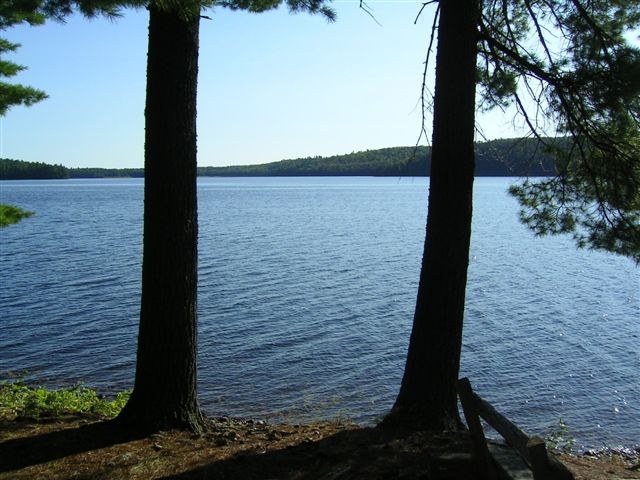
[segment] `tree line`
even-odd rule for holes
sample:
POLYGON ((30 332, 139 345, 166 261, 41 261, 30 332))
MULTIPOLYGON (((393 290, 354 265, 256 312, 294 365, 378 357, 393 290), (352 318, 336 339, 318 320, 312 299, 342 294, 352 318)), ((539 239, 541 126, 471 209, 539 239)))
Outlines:
MULTIPOLYGON (((416 147, 394 147, 356 152, 348 154, 325 157, 320 156, 293 159, 254 165, 218 167, 198 167, 198 175, 209 176, 428 176, 431 169, 432 149, 426 146, 416 147)), ((541 141, 534 138, 525 139, 504 139, 475 143, 476 159, 475 176, 553 176, 556 172, 554 158, 541 141)), ((565 139, 545 139, 552 143, 562 143, 565 139)))
POLYGON ((64 179, 69 178, 70 174, 68 169, 62 165, 53 165, 40 162, 32 162, 2 158, 0 161, 0 180, 44 179, 64 179))
MULTIPOLYGON (((428 176, 431 168, 431 148, 424 146, 416 147, 394 147, 356 152, 348 154, 325 157, 320 156, 292 159, 262 164, 219 167, 205 166, 197 168, 197 176, 399 176, 428 176)), ((557 171, 552 153, 545 147, 546 143, 562 143, 566 139, 545 139, 545 143, 535 137, 525 139, 503 139, 476 143, 476 176, 553 176, 557 171)), ((126 168, 116 169, 87 167, 77 168, 67 168, 60 165, 50 166, 40 163, 6 160, 2 160, 0 179, 87 178, 114 178, 121 177, 140 178, 144 177, 144 168, 126 168)))

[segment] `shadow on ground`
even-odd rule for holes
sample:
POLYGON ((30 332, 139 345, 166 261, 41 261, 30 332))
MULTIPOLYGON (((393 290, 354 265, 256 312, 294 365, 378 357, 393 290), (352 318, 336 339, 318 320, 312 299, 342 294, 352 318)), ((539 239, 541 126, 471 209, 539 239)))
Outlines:
MULTIPOLYGON (((117 426, 114 421, 100 421, 70 428, 43 433, 37 433, 32 436, 9 439, 0 443, 0 473, 19 469, 48 462, 81 453, 100 449, 142 438, 142 436, 117 426)), ((9 430, 10 424, 4 424, 0 430, 3 434, 9 430)))
POLYGON ((361 428, 339 432, 318 441, 308 441, 277 450, 265 451, 244 451, 228 459, 220 460, 176 475, 166 476, 162 480, 229 479, 263 480, 270 479, 294 480, 311 479, 336 480, 358 479, 437 480, 451 480, 458 479, 473 480, 474 474, 470 456, 466 452, 469 444, 462 438, 434 437, 419 433, 401 437, 386 433, 376 428, 361 428))
MULTIPOLYGON (((469 437, 464 433, 430 434, 420 431, 409 434, 389 433, 376 428, 364 428, 332 422, 319 422, 305 425, 275 424, 249 420, 221 418, 211 423, 211 428, 205 435, 197 436, 186 432, 166 431, 145 437, 125 431, 109 422, 83 416, 55 419, 0 421, 0 480, 31 480, 36 479, 59 480, 104 480, 119 479, 134 480, 169 479, 252 480, 342 480, 363 479, 472 480, 476 477, 470 453, 469 437)), ((563 455, 561 459, 583 480, 640 479, 637 457, 629 458, 608 455, 599 457, 563 455)))
POLYGON ((196 436, 183 432, 163 432, 147 437, 133 434, 108 421, 78 423, 76 419, 73 424, 37 422, 0 424, 0 473, 0 479, 30 479, 34 478, 99 480, 116 479, 147 480, 151 479, 176 480, 205 479, 226 480, 300 480, 304 479, 345 480, 351 479, 472 480, 474 476, 468 439, 465 434, 428 435, 425 431, 406 434, 391 433, 381 429, 323 423, 304 425, 275 425, 242 420, 212 421, 211 430, 203 436, 196 436))

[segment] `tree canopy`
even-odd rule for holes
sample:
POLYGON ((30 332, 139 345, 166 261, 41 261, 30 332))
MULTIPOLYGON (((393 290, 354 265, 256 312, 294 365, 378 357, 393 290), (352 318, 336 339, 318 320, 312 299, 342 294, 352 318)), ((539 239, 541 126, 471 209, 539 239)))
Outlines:
MULTIPOLYGON (((91 0, 12 0, 0 2, 0 31, 22 23, 26 23, 32 26, 43 25, 48 18, 62 21, 76 9, 86 16, 94 16, 99 14, 111 17, 117 16, 121 7, 138 5, 142 3, 133 1, 91 0)), ((11 84, 0 80, 0 116, 4 116, 11 107, 21 105, 30 106, 49 97, 44 91, 32 87, 19 84, 11 84)), ((11 78, 28 67, 23 66, 7 60, 0 60, 0 78, 11 78)), ((0 55, 15 51, 21 46, 0 37, 0 55)))
POLYGON ((606 250, 630 257, 640 263, 640 50, 629 42, 630 35, 636 34, 640 23, 640 3, 635 0, 491 0, 484 3, 479 24, 479 84, 482 95, 482 108, 502 107, 514 103, 533 136, 540 137, 559 134, 569 139, 568 144, 559 145, 545 142, 545 149, 557 157, 558 175, 544 180, 526 181, 510 191, 520 201, 522 221, 538 234, 571 233, 579 246, 606 250))
POLYGON ((0 158, 0 180, 36 179, 60 179, 69 178, 69 170, 65 167, 61 165, 52 165, 40 162, 30 162, 0 158))
MULTIPOLYGON (((4 81, 3 79, 12 77, 26 69, 26 67, 4 59, 0 59, 0 116, 4 116, 11 107, 19 105, 29 106, 47 98, 46 93, 31 87, 18 84, 11 84, 4 81)), ((22 8, 17 5, 13 9, 10 1, 7 3, 3 2, 0 6, 0 31, 17 24, 25 22, 31 25, 38 25, 44 23, 45 17, 42 13, 37 12, 29 8, 22 8)), ((0 37, 0 55, 4 56, 8 53, 16 51, 20 46, 5 39, 0 37)), ((27 3, 25 2, 15 2, 18 3, 27 3)))

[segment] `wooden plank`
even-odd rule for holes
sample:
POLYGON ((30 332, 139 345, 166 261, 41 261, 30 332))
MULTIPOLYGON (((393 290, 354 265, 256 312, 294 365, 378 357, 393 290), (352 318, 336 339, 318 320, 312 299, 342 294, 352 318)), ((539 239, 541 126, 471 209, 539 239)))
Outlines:
POLYGON ((538 437, 532 437, 527 444, 527 448, 531 461, 531 465, 534 477, 534 480, 574 480, 574 476, 563 463, 558 460, 553 454, 547 451, 544 440, 538 437))
POLYGON ((529 438, 525 433, 503 415, 496 410, 491 404, 474 394, 477 402, 479 415, 487 421, 496 431, 500 433, 505 440, 511 447, 515 448, 529 466, 531 466, 531 461, 527 447, 527 443, 529 438))
POLYGON ((470 431, 479 467, 485 478, 494 479, 498 477, 508 480, 574 480, 574 476, 567 467, 547 450, 544 440, 538 437, 531 438, 486 401, 473 392, 468 378, 463 378, 458 381, 458 392, 467 424, 470 431), (520 460, 506 449, 499 449, 495 446, 488 447, 480 421, 480 417, 487 421, 519 455, 520 460), (495 459, 498 469, 494 464, 495 459))
POLYGON ((489 451, 483 429, 478 415, 477 402, 476 397, 473 392, 468 378, 463 378, 458 380, 457 387, 458 393, 467 425, 470 431, 477 463, 482 477, 491 480, 496 479, 496 474, 492 462, 492 458, 489 451))
POLYGON ((500 478, 506 480, 536 480, 532 471, 516 450, 506 445, 501 445, 491 442, 488 445, 489 450, 497 466, 500 478))
POLYGON ((545 443, 541 438, 533 437, 527 443, 527 449, 531 463, 531 467, 534 474, 534 480, 546 480, 545 476, 547 472, 549 464, 549 459, 545 443))

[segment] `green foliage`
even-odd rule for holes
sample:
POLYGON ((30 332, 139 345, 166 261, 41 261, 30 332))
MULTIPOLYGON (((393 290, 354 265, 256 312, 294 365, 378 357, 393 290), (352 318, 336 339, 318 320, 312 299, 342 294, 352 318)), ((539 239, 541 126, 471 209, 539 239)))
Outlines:
POLYGON ((63 179, 69 177, 69 172, 67 168, 61 165, 52 165, 40 162, 30 162, 18 160, 4 159, 0 159, 0 180, 36 179, 63 179))
POLYGON ((555 177, 535 181, 527 180, 521 184, 511 187, 510 193, 519 200, 521 208, 520 213, 521 221, 538 235, 557 234, 570 234, 574 239, 578 247, 604 250, 632 258, 636 263, 640 263, 640 190, 638 186, 640 178, 640 163, 627 162, 623 156, 612 156, 608 159, 596 161, 604 154, 600 151, 591 152, 591 161, 586 170, 576 167, 576 163, 564 155, 567 170, 555 177))
POLYGON ((250 12, 259 13, 276 8, 282 4, 286 4, 292 13, 305 12, 313 14, 321 14, 330 21, 335 20, 336 16, 334 11, 326 5, 327 0, 221 0, 215 1, 211 4, 221 6, 235 10, 245 10, 250 12))
POLYGON ((575 443, 575 438, 571 436, 570 430, 565 422, 561 417, 557 426, 549 430, 545 436, 545 442, 553 450, 568 454, 572 454, 575 443))
MULTIPOLYGON (((200 15, 202 10, 212 7, 222 7, 234 10, 241 10, 253 13, 260 13, 278 8, 282 5, 286 5, 292 13, 304 12, 323 15, 327 20, 331 21, 335 20, 335 12, 325 4, 331 0, 149 0, 148 2, 140 1, 132 1, 120 3, 124 6, 141 6, 150 5, 161 10, 168 12, 174 12, 184 18, 192 17, 195 15, 200 15)), ((80 1, 79 3, 93 3, 80 1)))
POLYGON ((17 24, 26 23, 33 26, 44 24, 47 19, 62 21, 76 10, 88 17, 100 15, 114 18, 120 15, 120 9, 126 7, 143 7, 147 2, 138 1, 88 0, 13 0, 0 3, 0 30, 17 24))
MULTIPOLYGON (((325 157, 319 156, 285 160, 263 164, 221 167, 198 167, 197 172, 199 176, 385 176, 427 176, 429 171, 431 154, 430 147, 393 147, 325 157)), ((542 148, 543 144, 538 139, 503 139, 476 143, 476 176, 549 176, 557 173, 552 156, 542 148)), ((144 169, 73 168, 68 170, 70 178, 144 177, 144 169)), ((563 144, 563 138, 554 141, 559 145, 563 144)), ((548 143, 554 143, 553 139, 543 139, 548 143)))
POLYGON ((573 0, 510 0, 487 0, 484 5, 480 28, 480 45, 479 84, 483 99, 482 109, 501 107, 514 103, 534 136, 544 136, 549 129, 566 137, 569 141, 560 148, 555 145, 545 146, 559 167, 556 178, 525 182, 510 191, 521 203, 521 219, 538 235, 565 233, 573 234, 578 246, 605 250, 624 255, 640 263, 640 49, 627 43, 626 35, 640 27, 640 4, 637 0, 595 1, 573 0))
MULTIPOLYGON (((119 13, 119 8, 126 6, 143 6, 145 2, 130 1, 92 0, 14 0, 0 2, 0 31, 19 24, 24 23, 34 26, 43 24, 48 17, 61 21, 75 10, 78 10, 86 16, 104 15, 110 17, 116 17, 119 13)), ((22 105, 29 106, 48 98, 47 94, 41 90, 18 84, 11 84, 1 80, 4 78, 10 78, 27 68, 6 60, 0 60, 0 116, 4 116, 11 107, 22 105)), ((0 55, 4 55, 8 52, 13 52, 20 46, 0 37, 0 55)))
POLYGON ((33 215, 33 212, 23 210, 17 207, 10 205, 4 204, 0 204, 0 228, 19 222, 21 219, 29 217, 33 215))
MULTIPOLYGON (((0 80, 0 116, 4 116, 12 106, 23 105, 30 106, 47 98, 47 94, 40 90, 18 84, 10 84, 0 80)), ((0 60, 0 79, 5 78, 13 77, 19 72, 25 69, 25 67, 6 60, 0 60)), ((19 46, 4 39, 0 38, 0 54, 2 55, 6 53, 15 51, 19 46)))
POLYGON ((0 417, 9 417, 38 418, 42 416, 56 416, 68 414, 89 413, 107 417, 115 417, 124 406, 129 396, 129 392, 119 392, 113 400, 107 400, 101 397, 93 390, 81 385, 76 386, 68 389, 50 390, 40 387, 34 388, 28 387, 19 382, 0 383, 0 417))
POLYGON ((372 150, 328 157, 318 156, 278 161, 266 164, 223 167, 203 167, 199 168, 199 174, 207 176, 300 176, 379 175, 401 175, 407 164, 414 154, 425 160, 426 149, 422 146, 416 153, 414 147, 397 147, 377 150, 372 150))
POLYGON ((0 30, 21 23, 27 23, 31 25, 42 25, 45 21, 45 15, 37 10, 40 2, 36 0, 13 0, 15 1, 1 2, 0 5, 0 30))
MULTIPOLYGON (((429 147, 394 147, 375 150, 370 150, 328 157, 308 157, 257 165, 218 167, 200 167, 197 174, 205 176, 331 176, 350 175, 373 176, 427 176, 430 170, 431 151, 429 147)), ((503 139, 476 144, 476 176, 546 176, 555 174, 555 167, 551 158, 542 148, 542 143, 535 139, 503 139)))

